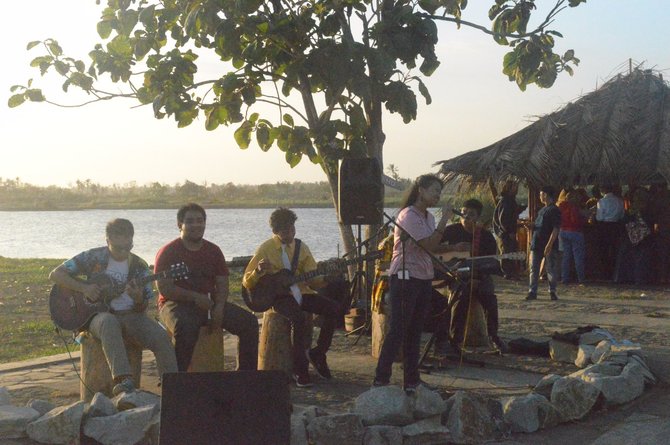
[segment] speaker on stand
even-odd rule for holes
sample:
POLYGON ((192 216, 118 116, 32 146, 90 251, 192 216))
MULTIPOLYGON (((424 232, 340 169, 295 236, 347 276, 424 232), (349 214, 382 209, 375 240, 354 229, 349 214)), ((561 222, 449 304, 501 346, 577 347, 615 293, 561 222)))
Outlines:
MULTIPOLYGON (((344 158, 340 166, 339 177, 338 212, 340 223, 348 225, 357 225, 357 247, 356 252, 358 259, 363 256, 363 246, 361 236, 361 225, 381 225, 383 217, 383 200, 382 169, 378 160, 374 158, 344 158)), ((357 342, 361 335, 369 329, 369 317, 368 284, 361 260, 357 262, 356 271, 351 281, 350 302, 355 296, 364 298, 365 324, 347 333, 346 336, 360 332, 357 342)))

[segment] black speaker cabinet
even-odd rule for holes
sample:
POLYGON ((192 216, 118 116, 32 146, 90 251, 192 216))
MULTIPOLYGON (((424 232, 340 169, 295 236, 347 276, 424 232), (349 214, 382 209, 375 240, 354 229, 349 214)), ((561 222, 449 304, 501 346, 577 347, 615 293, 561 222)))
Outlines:
POLYGON ((380 164, 376 158, 349 158, 342 161, 339 172, 339 212, 340 221, 344 224, 355 224, 370 225, 382 223, 383 207, 383 186, 381 181, 382 171, 380 164))
POLYGON ((230 372, 187 373, 168 373, 163 376, 160 431, 160 445, 252 445, 265 444, 290 445, 290 421, 289 390, 287 376, 283 371, 236 371, 230 372))

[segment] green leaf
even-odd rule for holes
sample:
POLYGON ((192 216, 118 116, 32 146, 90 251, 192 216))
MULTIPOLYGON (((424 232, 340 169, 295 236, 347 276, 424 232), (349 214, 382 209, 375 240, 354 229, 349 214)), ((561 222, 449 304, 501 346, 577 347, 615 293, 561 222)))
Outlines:
POLYGON ((256 132, 256 139, 258 144, 263 151, 267 151, 271 147, 272 143, 272 139, 270 137, 270 130, 266 125, 262 125, 257 127, 256 132))
POLYGON ((287 113, 285 114, 284 114, 282 118, 285 123, 291 127, 295 126, 294 125, 294 121, 291 115, 287 113))
POLYGON ((14 93, 15 92, 19 89, 24 88, 23 86, 19 85, 14 85, 10 88, 10 92, 14 93))
POLYGON ((8 105, 10 108, 14 108, 20 105, 25 102, 25 98, 24 94, 16 94, 11 96, 8 100, 8 105))
POLYGON ((42 93, 43 92, 39 89, 29 89, 25 93, 28 99, 33 102, 42 102, 46 100, 42 93))
POLYGON ((572 60, 574 57, 574 50, 571 49, 566 51, 563 57, 563 60, 567 62, 568 61, 572 60))
POLYGON ((303 154, 299 153, 295 153, 288 151, 285 156, 286 161, 290 166, 292 168, 298 165, 301 160, 303 154))
POLYGON ((85 65, 83 61, 78 60, 74 62, 75 67, 78 72, 83 73, 85 69, 85 65))
POLYGON ((55 41, 48 41, 47 45, 49 49, 54 56, 58 57, 62 55, 62 50, 58 43, 55 41))
POLYGON ((43 42, 39 41, 32 41, 27 44, 26 50, 29 50, 43 42))
POLYGON ((219 122, 217 108, 216 106, 206 111, 206 119, 205 126, 206 130, 211 131, 215 130, 219 126, 219 122))
POLYGON ((426 102, 426 105, 430 105, 432 103, 432 99, 429 92, 427 88, 420 78, 416 78, 419 84, 418 86, 420 94, 423 96, 426 102))
POLYGON ((241 149, 246 149, 249 147, 251 140, 251 136, 252 124, 248 121, 244 121, 240 127, 234 132, 234 137, 236 142, 241 149))
POLYGON ((111 22, 107 20, 104 20, 97 23, 97 30, 98 34, 102 39, 106 39, 110 36, 112 29, 111 22))
POLYGON ((54 66, 57 72, 62 75, 66 75, 69 71, 69 66, 65 63, 59 60, 57 60, 54 64, 54 66))

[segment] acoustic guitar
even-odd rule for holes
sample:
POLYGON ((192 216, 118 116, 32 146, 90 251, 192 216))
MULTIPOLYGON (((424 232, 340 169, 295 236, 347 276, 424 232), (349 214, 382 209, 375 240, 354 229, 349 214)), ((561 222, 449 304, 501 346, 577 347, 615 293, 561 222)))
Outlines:
MULTIPOLYGON (((82 293, 56 284, 52 287, 49 297, 49 309, 52 320, 59 328, 77 332, 85 329, 93 316, 101 312, 108 312, 110 308, 110 302, 125 291, 126 283, 117 281, 102 272, 91 276, 89 280, 84 281, 88 284, 97 284, 100 288, 100 299, 96 301, 91 301, 82 293)), ((187 266, 182 262, 171 266, 165 271, 133 280, 137 286, 141 287, 150 282, 164 278, 180 279, 186 277, 189 271, 187 266)))
POLYGON ((361 257, 347 260, 337 260, 332 262, 320 263, 320 267, 312 271, 298 275, 294 275, 289 269, 282 269, 275 273, 263 275, 253 289, 249 290, 242 286, 242 296, 247 306, 254 312, 263 312, 271 308, 277 299, 282 296, 291 295, 290 286, 297 283, 309 280, 317 276, 339 271, 344 269, 346 266, 360 262, 370 261, 383 257, 383 251, 376 251, 361 257))

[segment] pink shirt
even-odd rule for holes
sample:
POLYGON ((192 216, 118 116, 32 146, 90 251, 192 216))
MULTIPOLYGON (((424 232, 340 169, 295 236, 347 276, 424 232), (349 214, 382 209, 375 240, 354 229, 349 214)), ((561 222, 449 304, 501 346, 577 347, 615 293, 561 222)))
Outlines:
MULTIPOLYGON (((435 219, 431 213, 424 214, 413 206, 409 206, 401 210, 396 220, 397 224, 406 230, 415 240, 419 241, 432 235, 435 230, 435 219)), ((404 242, 404 269, 409 272, 410 277, 419 279, 430 280, 434 279, 434 270, 432 261, 430 256, 410 240, 404 242)), ((401 240, 402 232, 397 226, 394 231, 394 244, 393 255, 389 271, 389 275, 397 274, 403 267, 403 248, 401 240)))

